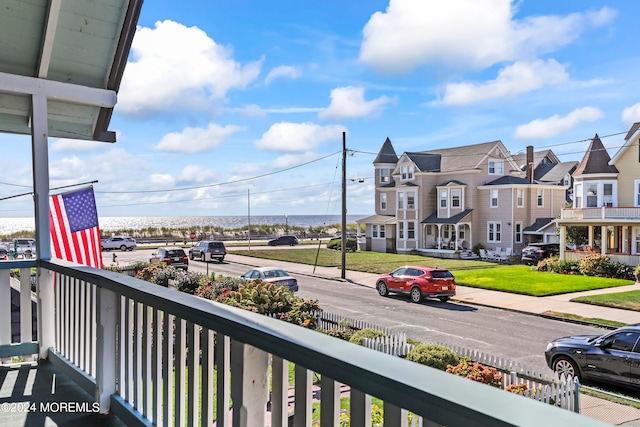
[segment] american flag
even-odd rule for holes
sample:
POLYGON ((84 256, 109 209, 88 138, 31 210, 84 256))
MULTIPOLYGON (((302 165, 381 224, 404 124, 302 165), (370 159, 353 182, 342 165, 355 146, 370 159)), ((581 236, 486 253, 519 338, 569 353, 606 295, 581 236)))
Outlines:
POLYGON ((98 268, 103 267, 100 239, 100 232, 93 188, 89 187, 84 189, 57 195, 50 197, 50 224, 52 248, 52 253, 54 257, 98 268))

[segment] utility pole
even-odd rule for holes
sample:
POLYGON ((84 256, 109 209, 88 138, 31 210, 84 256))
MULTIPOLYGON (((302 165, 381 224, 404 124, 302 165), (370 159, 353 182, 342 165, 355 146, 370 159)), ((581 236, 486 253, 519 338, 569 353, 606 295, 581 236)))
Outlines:
POLYGON ((343 131, 343 138, 342 161, 342 214, 341 247, 341 278, 346 280, 346 228, 347 224, 346 217, 347 212, 346 203, 346 136, 346 132, 343 131))

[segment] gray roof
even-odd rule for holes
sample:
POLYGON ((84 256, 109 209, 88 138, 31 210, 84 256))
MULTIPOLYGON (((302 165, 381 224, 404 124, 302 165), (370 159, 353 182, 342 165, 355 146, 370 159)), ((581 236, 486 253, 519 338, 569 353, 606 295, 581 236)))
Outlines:
POLYGON ((542 229, 545 228, 554 222, 554 218, 537 218, 534 223, 529 226, 528 226, 523 229, 523 232, 527 233, 538 232, 542 229))
POLYGON ((534 179, 542 183, 549 183, 560 184, 566 175, 572 173, 578 165, 578 161, 573 161, 569 162, 564 162, 556 164, 543 164, 536 168, 534 172, 534 179))
POLYGON ((618 173, 618 169, 614 165, 609 165, 610 157, 607 151, 603 145, 597 133, 590 143, 589 147, 580 163, 577 167, 573 174, 575 176, 594 174, 618 173))
MULTIPOLYGON (((542 150, 533 153, 533 164, 534 168, 538 167, 546 158, 548 163, 556 164, 560 162, 558 158, 552 150, 542 150)), ((512 156, 515 162, 524 170, 526 166, 526 153, 520 153, 512 156)))
POLYGON ((437 218, 437 212, 434 212, 421 222, 423 224, 456 224, 463 219, 473 211, 473 209, 468 209, 453 216, 446 218, 437 218))
POLYGON ((441 155, 434 154, 422 152, 408 152, 404 154, 406 154, 416 166, 420 172, 441 172, 441 155))
POLYGON ((389 138, 387 137, 376 158, 373 163, 381 163, 394 164, 398 162, 398 157, 395 151, 389 138))
POLYGON ((358 219, 355 222, 358 224, 396 224, 396 216, 381 215, 377 215, 377 214, 366 217, 358 219))
POLYGON ((487 183, 486 185, 504 185, 525 184, 530 184, 530 183, 527 179, 520 177, 510 176, 506 175, 487 183))
POLYGON ((115 142, 115 133, 107 130, 122 77, 142 5, 142 0, 51 1, 43 0, 14 1, 4 4, 0 16, 0 97, 3 101, 0 117, 0 132, 31 134, 31 96, 36 93, 45 95, 48 99, 48 137, 54 137, 115 142))
POLYGON ((444 171, 449 172, 476 169, 480 163, 498 144, 502 145, 500 140, 495 141, 457 147, 432 150, 425 151, 422 153, 431 154, 436 154, 441 156, 439 171, 444 171))

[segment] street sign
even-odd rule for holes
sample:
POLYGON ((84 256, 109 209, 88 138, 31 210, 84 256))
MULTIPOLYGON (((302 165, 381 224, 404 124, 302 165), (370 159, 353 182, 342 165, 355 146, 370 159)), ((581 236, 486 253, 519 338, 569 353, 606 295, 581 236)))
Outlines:
POLYGON ((196 238, 196 234, 195 232, 191 232, 190 234, 190 238, 191 240, 195 240, 196 238))

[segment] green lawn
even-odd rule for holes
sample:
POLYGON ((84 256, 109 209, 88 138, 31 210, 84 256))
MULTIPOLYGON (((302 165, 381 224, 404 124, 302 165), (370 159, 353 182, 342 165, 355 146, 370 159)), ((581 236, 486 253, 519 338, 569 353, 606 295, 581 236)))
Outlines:
MULTIPOLYGON (((634 283, 628 280, 603 278, 575 275, 567 275, 535 271, 531 267, 523 265, 506 265, 474 260, 459 260, 434 258, 415 255, 403 255, 361 251, 346 254, 346 269, 380 274, 391 271, 400 266, 409 264, 420 265, 435 265, 449 269, 454 273, 458 285, 536 296, 544 296, 628 285, 634 283)), ((339 267, 341 263, 341 253, 323 248, 318 249, 305 248, 301 249, 248 250, 230 250, 234 254, 313 265, 317 262, 317 266, 339 267)))
POLYGON ((589 296, 574 298, 570 301, 610 307, 636 311, 640 311, 640 290, 632 291, 606 294, 589 296))

